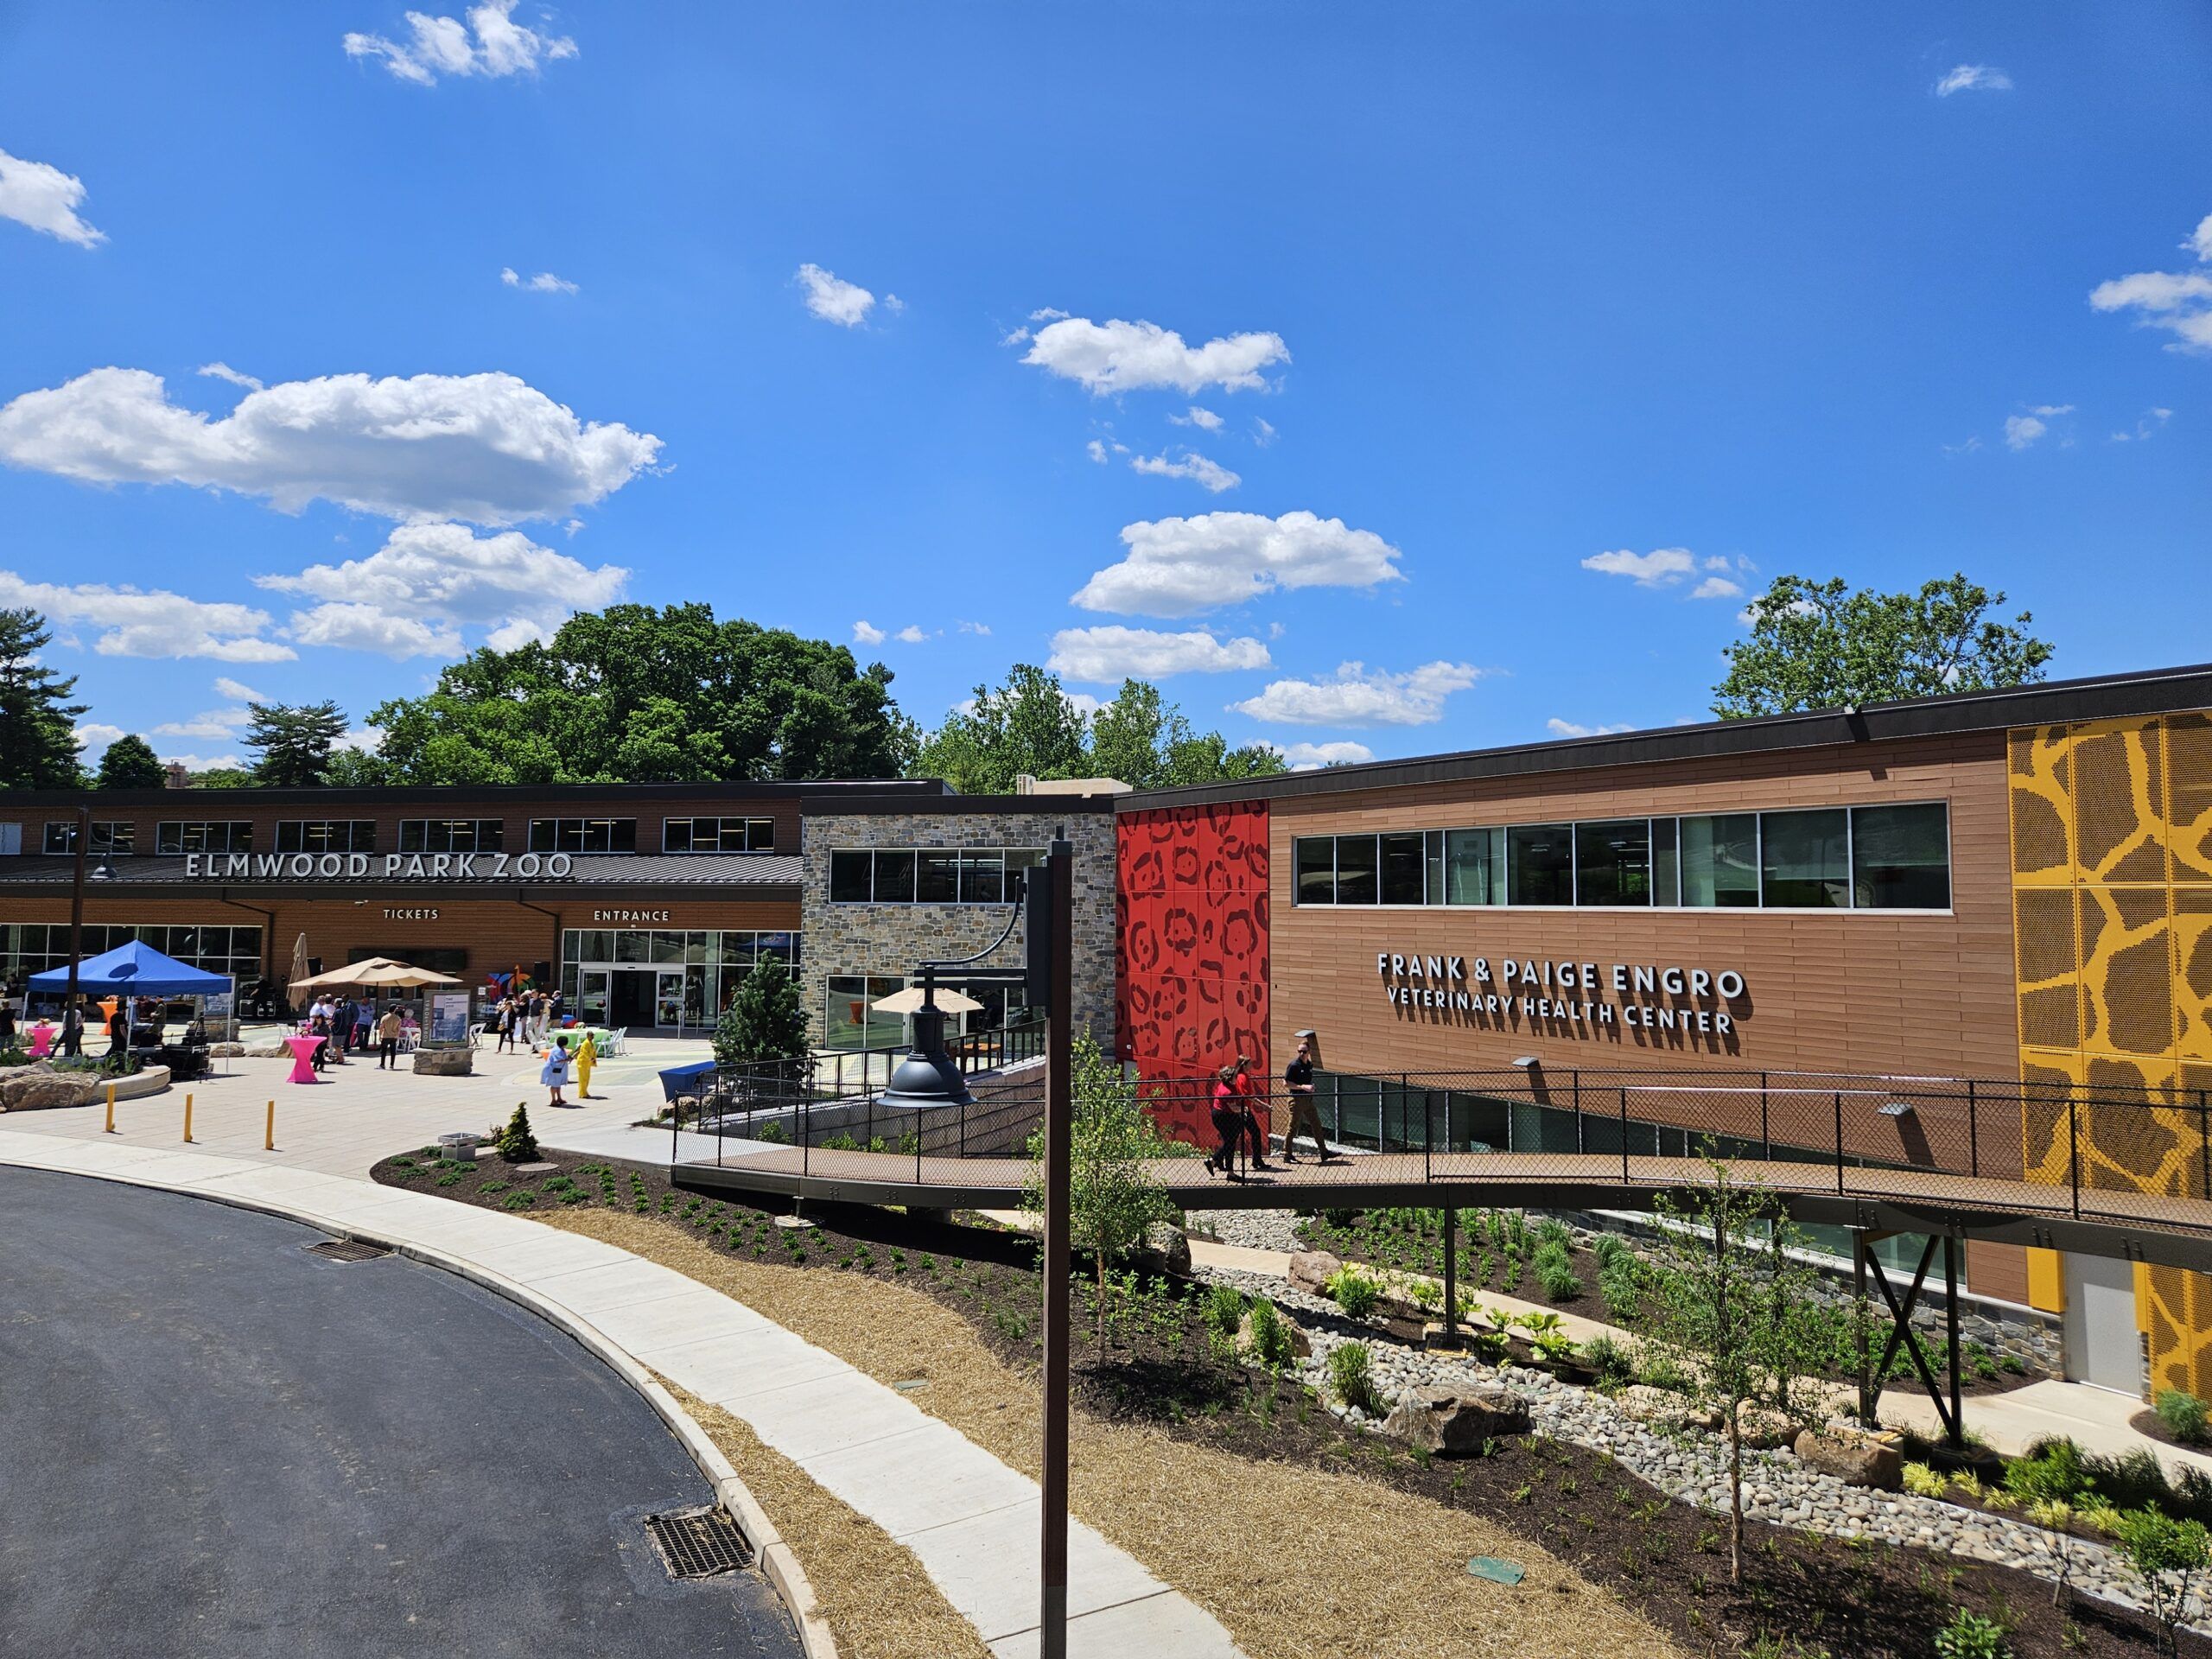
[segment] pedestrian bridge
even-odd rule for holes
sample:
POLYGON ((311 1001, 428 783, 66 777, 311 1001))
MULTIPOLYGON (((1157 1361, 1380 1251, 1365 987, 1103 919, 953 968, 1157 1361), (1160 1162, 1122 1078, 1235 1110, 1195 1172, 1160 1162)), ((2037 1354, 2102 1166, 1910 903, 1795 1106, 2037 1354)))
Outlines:
MULTIPOLYGON (((1183 1209, 1427 1207, 1642 1210, 1711 1184, 1707 1150, 1725 1155, 1736 1179, 1761 1184, 1796 1220, 1864 1231, 1981 1239, 2212 1272, 2212 1104, 2201 1096, 2133 1095, 2027 1082, 1829 1074, 1574 1072, 1548 1077, 1519 1072, 1321 1078, 1321 1117, 1339 1146, 1356 1135, 1376 1149, 1349 1148, 1330 1162, 1241 1168, 1233 1179, 1209 1173, 1197 1151, 1154 1161, 1154 1175, 1183 1209)), ((973 1106, 903 1114, 874 1102, 863 1122, 850 1102, 783 1109, 790 1145, 725 1135, 714 1158, 672 1160, 671 1179, 690 1191, 936 1210, 1009 1208, 1020 1204, 1030 1163, 1018 1154, 1042 1103, 1034 1075, 999 1089, 980 1077, 973 1106), (814 1113, 898 1151, 818 1145, 814 1113)), ((1200 1120, 1209 1084, 1146 1082, 1140 1091, 1160 1122, 1189 1134, 1200 1120)), ((1255 1101, 1264 1120, 1288 1122, 1281 1095, 1255 1101)))

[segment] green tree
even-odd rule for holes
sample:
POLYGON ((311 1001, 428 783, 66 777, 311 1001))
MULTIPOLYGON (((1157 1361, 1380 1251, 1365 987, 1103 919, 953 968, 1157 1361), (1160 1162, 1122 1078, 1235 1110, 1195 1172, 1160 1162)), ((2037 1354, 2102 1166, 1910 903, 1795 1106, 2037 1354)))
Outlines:
POLYGON ((249 788, 254 785, 255 779, 251 772, 234 766, 224 766, 188 774, 189 785, 194 788, 220 789, 249 788))
POLYGON ((922 746, 913 763, 914 775, 940 778, 964 793, 1013 793, 1017 776, 1024 773, 1044 779, 1088 776, 1088 721, 1065 694, 1058 677, 1031 664, 1017 664, 1010 671, 1005 685, 997 690, 979 684, 968 708, 955 711, 922 746))
MULTIPOLYGON (((1173 1218, 1174 1206, 1149 1166, 1166 1151, 1153 1123, 1140 1106, 1136 1081, 1106 1055, 1087 1032, 1075 1037, 1071 1057, 1071 1127, 1070 1236, 1072 1246, 1092 1254, 1096 1278, 1099 1339, 1103 1349, 1109 1316, 1109 1271, 1112 1264, 1142 1244, 1152 1225, 1173 1218)), ((1023 1208, 1042 1217, 1045 1194, 1044 1133, 1041 1128, 1030 1138, 1030 1167, 1025 1181, 1023 1208)))
POLYGON ((2121 1519, 2118 1541, 2120 1552, 2142 1579, 2149 1594, 2151 1612, 2160 1634, 2159 1652, 2177 1655, 2178 1630, 2186 1614, 2191 1583, 2212 1564, 2212 1537, 2201 1522, 2174 1519, 2152 1508, 2126 1513, 2121 1519))
POLYGON ((99 789, 145 789, 162 787, 166 781, 166 771, 150 745, 141 736, 126 734, 110 743, 98 766, 94 782, 99 789))
POLYGON ((1662 1193, 1656 1201, 1661 1215, 1672 1224, 1652 1243, 1649 1286, 1638 1313, 1639 1335, 1689 1382, 1692 1395, 1722 1415, 1730 1450, 1732 1583, 1741 1584, 1743 1541, 1742 1414, 1768 1388, 1787 1395, 1789 1382, 1811 1370, 1826 1340, 1816 1294, 1820 1279, 1798 1251, 1772 1247, 1768 1229, 1788 1227, 1771 1192, 1757 1182, 1738 1179, 1726 1161, 1708 1157, 1709 1180, 1681 1198, 1662 1193))
POLYGON ((0 609, 0 789, 71 789, 84 783, 73 724, 87 706, 69 702, 77 686, 75 677, 62 678, 38 661, 38 654, 53 637, 38 611, 25 609, 0 609))
POLYGON ((548 643, 529 642, 510 652, 483 648, 445 669, 430 694, 379 704, 370 719, 385 733, 378 754, 391 781, 413 785, 779 780, 900 776, 911 758, 917 734, 890 696, 891 673, 879 663, 861 670, 846 647, 738 620, 718 621, 707 604, 660 607, 627 604, 571 617, 548 643))
POLYGON ((1016 664, 998 690, 978 685, 969 707, 956 712, 925 742, 913 766, 916 775, 942 778, 963 792, 1011 793, 1022 773, 1045 779, 1106 776, 1141 789, 1242 779, 1281 772, 1284 764, 1273 750, 1256 744, 1233 748, 1219 732, 1197 733, 1178 707, 1147 681, 1125 679, 1116 698, 1087 718, 1068 696, 1056 675, 1030 664, 1016 664))
POLYGON ((329 757, 327 771, 327 782, 334 787, 373 787, 391 783, 390 771, 377 752, 346 747, 334 750, 329 757))
POLYGON ((333 747, 347 729, 347 720, 335 702, 327 700, 315 705, 249 704, 249 722, 245 744, 259 754, 252 770, 256 783, 263 786, 286 787, 315 786, 328 784, 333 747))
POLYGON ((1729 671, 1715 690, 1714 713, 1726 719, 1854 706, 1944 694, 2003 688, 2038 680, 2055 648, 2025 631, 2032 614, 2024 611, 2010 624, 1990 617, 2006 595, 1989 592, 1961 574, 1925 583, 1916 594, 1849 591, 1841 578, 1819 582, 1792 575, 1779 578, 1749 607, 1751 638, 1726 647, 1729 671))
POLYGON ((765 957, 742 981, 728 1009, 721 1015, 711 1039, 716 1064, 728 1065, 799 1058, 810 1052, 806 1015, 797 985, 779 957, 765 957))

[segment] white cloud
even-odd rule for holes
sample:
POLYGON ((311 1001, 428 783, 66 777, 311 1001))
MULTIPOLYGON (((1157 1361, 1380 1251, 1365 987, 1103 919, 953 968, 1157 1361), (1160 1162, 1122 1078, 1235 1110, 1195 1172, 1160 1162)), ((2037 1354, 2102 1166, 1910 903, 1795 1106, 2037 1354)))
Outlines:
POLYGON ((500 279, 505 285, 534 292, 574 294, 579 291, 577 284, 550 272, 541 272, 526 279, 511 266, 501 270, 500 279))
POLYGON ((103 584, 60 585, 34 582, 0 569, 0 606, 30 607, 57 623, 85 623, 103 629, 92 648, 101 655, 147 658, 198 658, 238 663, 290 660, 297 655, 290 647, 260 637, 272 621, 268 613, 242 604, 197 602, 171 592, 103 584))
POLYGON ((875 297, 870 290, 836 277, 834 274, 810 262, 798 267, 795 278, 807 289, 804 299, 807 308, 816 317, 849 328, 861 323, 875 303, 875 297))
POLYGON ((1319 743, 1298 742, 1287 745, 1267 743, 1263 746, 1274 750, 1293 771, 1309 771, 1331 766, 1363 764, 1373 760, 1373 752, 1365 745, 1350 740, 1319 743))
POLYGON ((1630 576, 1639 587, 1656 588, 1676 584, 1697 568, 1696 557, 1686 549, 1671 547, 1641 555, 1629 550, 1604 551, 1581 560, 1581 568, 1605 574, 1630 576))
POLYGON ((918 625, 910 624, 898 631, 893 637, 903 643, 912 644, 923 643, 930 636, 918 625))
POLYGON ((1356 728, 1433 724, 1442 717, 1445 698, 1475 683, 1484 672, 1470 664, 1435 661, 1400 674, 1369 670, 1355 660, 1340 664, 1333 679, 1316 681, 1281 680, 1270 683, 1256 696, 1230 705, 1230 709, 1255 719, 1291 724, 1356 728))
POLYGON ((1211 493, 1219 493, 1240 485, 1242 476, 1194 452, 1185 449, 1179 459, 1171 460, 1166 453, 1155 457, 1133 457, 1130 466, 1138 473, 1193 480, 1211 493))
POLYGON ((73 736, 78 747, 89 756, 92 752, 105 749, 125 734, 123 728, 100 722, 86 722, 73 728, 73 736))
POLYGON ((160 375, 111 366, 89 372, 58 387, 24 392, 0 410, 0 459, 16 466, 96 483, 181 484, 266 497, 281 511, 296 512, 318 498, 384 517, 500 524, 556 515, 601 499, 653 464, 662 441, 618 423, 580 423, 570 410, 511 374, 372 378, 359 373, 283 383, 250 393, 219 420, 170 402, 160 375))
POLYGON ((405 14, 413 35, 404 43, 374 34, 350 32, 342 36, 342 48, 349 56, 380 60, 397 78, 422 86, 433 86, 441 75, 499 77, 537 73, 542 64, 578 55, 573 38, 545 36, 512 21, 516 0, 486 0, 467 10, 467 22, 413 11, 405 14))
POLYGON ((1086 454, 1095 464, 1107 465, 1110 457, 1106 445, 1102 440, 1091 439, 1086 445, 1086 454))
POLYGON ((385 728, 365 723, 350 728, 334 741, 334 748, 373 753, 379 749, 385 735, 385 728))
POLYGON ((1271 519, 1262 515, 1228 512, 1130 524, 1120 532, 1128 556, 1096 574, 1071 599, 1084 609, 1166 617, 1190 616, 1284 589, 1325 586, 1368 588, 1404 579, 1395 563, 1401 551, 1376 534, 1300 511, 1271 519))
MULTIPOLYGON (((2169 330, 2178 337, 2168 348, 2178 351, 2212 353, 2212 271, 2143 272, 2101 283, 2088 296, 2092 308, 2099 311, 2132 311, 2141 324, 2169 330)), ((2205 217, 2182 246, 2201 264, 2212 263, 2212 215, 2205 217)))
POLYGON ((1263 418, 1255 417, 1253 423, 1254 432, 1253 441, 1257 446, 1264 448, 1272 444, 1277 435, 1277 429, 1263 418))
POLYGON ((590 567, 511 530, 480 537, 463 524, 407 524, 395 528, 383 547, 364 558, 310 567, 296 574, 255 577, 257 586, 321 601, 291 614, 286 632, 299 643, 375 652, 396 658, 460 655, 464 648, 459 630, 470 624, 496 630, 488 641, 503 650, 548 636, 574 611, 600 609, 620 597, 630 573, 620 566, 590 567))
POLYGON ((1096 715, 1104 705, 1104 700, 1091 694, 1078 691, 1064 693, 1065 699, 1076 712, 1086 718, 1096 715))
POLYGON ((1554 717, 1546 721, 1547 729, 1555 736, 1569 739, 1628 732, 1636 728, 1629 723, 1585 725, 1554 717))
POLYGON ((2171 417, 2173 412, 2170 408, 2154 407, 2146 410, 2138 421, 2133 431, 2120 430, 2111 434, 2111 442, 2147 441, 2156 434, 2171 417))
POLYGON ((220 741, 234 741, 251 721, 250 703, 267 703, 270 699, 238 681, 225 677, 218 677, 213 683, 217 693, 232 700, 227 706, 205 710, 184 720, 163 721, 151 728, 154 735, 210 739, 220 741))
POLYGON ((1217 431, 1224 425, 1224 418, 1216 412, 1198 405, 1191 405, 1184 416, 1170 416, 1166 417, 1169 423, 1182 426, 1192 426, 1209 432, 1217 431))
POLYGON ((181 765, 189 772, 197 772, 221 770, 250 770, 250 763, 236 753, 207 756, 188 753, 162 753, 157 749, 157 757, 165 766, 170 764, 181 765))
POLYGON ((863 619, 853 624, 853 642, 873 646, 882 645, 888 636, 885 631, 874 626, 863 619))
POLYGON ((987 637, 990 635, 992 631, 988 624, 967 620, 961 620, 957 623, 957 628, 959 632, 987 637))
POLYGON ((238 702, 267 703, 271 700, 264 694, 235 679, 226 677, 218 677, 213 683, 218 694, 238 702))
POLYGON ((1205 630, 1171 632, 1109 626, 1059 631, 1053 637, 1047 667, 1068 678, 1110 684, 1129 677, 1155 680, 1182 673, 1231 671, 1268 667, 1271 659, 1267 647, 1255 638, 1243 637, 1222 640, 1205 630))
POLYGON ((215 378, 256 391, 265 390, 264 383, 260 379, 236 370, 219 359, 202 365, 195 372, 200 376, 215 378))
POLYGON ((1941 78, 1934 88, 1936 96, 1944 97, 1967 91, 1998 92, 2012 90, 2013 84, 2006 71, 1993 66, 1961 63, 1941 78))
POLYGON ((2007 447, 2016 451, 2025 449, 2049 432, 2049 420, 2074 411, 2074 405, 2037 405, 2027 415, 2008 416, 2004 424, 2005 437, 2007 447))
POLYGON ((1981 441, 1978 435, 1971 435, 1960 444, 1941 446, 1942 451, 1947 456, 1979 452, 1983 447, 1981 441))
POLYGON ((86 194, 79 179, 48 164, 25 160, 0 150, 0 219, 12 219, 34 230, 81 247, 92 247, 107 239, 105 234, 82 219, 76 210, 86 194))
POLYGON ((1085 319, 1062 315, 1036 331, 1022 361, 1080 383, 1096 395, 1153 389, 1175 389, 1190 395, 1213 385, 1227 392, 1265 385, 1258 371, 1290 358, 1282 337, 1272 333, 1249 333, 1215 339, 1197 348, 1186 345, 1180 334, 1145 321, 1110 321, 1102 325, 1085 319))
POLYGON ((1714 575, 1705 577, 1691 593, 1690 597, 1694 600, 1703 600, 1738 596, 1745 591, 1740 585, 1728 577, 1714 575))

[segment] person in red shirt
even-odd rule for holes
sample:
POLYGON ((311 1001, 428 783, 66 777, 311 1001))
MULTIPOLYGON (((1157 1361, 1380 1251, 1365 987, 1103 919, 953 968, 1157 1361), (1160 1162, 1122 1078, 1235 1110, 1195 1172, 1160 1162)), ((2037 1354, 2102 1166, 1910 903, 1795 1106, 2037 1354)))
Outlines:
POLYGON ((1266 1160, 1268 1141, 1255 1109, 1256 1091, 1250 1075, 1249 1058, 1240 1054, 1235 1066, 1234 1089, 1241 1111, 1243 1130, 1249 1142, 1251 1167, 1265 1171, 1272 1167, 1266 1160))
POLYGON ((1236 1085, 1236 1069, 1226 1065, 1218 1071, 1211 1096, 1211 1117, 1218 1141, 1217 1149, 1205 1160, 1209 1173, 1219 1173, 1233 1180, 1239 1179, 1235 1169, 1236 1149, 1243 1135, 1244 1115, 1236 1085))

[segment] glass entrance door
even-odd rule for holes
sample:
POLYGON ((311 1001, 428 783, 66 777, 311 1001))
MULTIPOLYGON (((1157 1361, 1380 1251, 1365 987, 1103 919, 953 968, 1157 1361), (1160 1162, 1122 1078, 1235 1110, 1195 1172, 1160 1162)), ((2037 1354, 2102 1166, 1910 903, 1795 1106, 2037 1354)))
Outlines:
POLYGON ((656 1002, 657 1025, 664 1027, 676 1027, 683 1024, 683 1002, 684 973, 680 969, 660 972, 656 1002))
POLYGON ((609 971, 603 969, 585 969, 581 972, 578 1014, 582 1024, 604 1027, 611 1023, 608 1017, 609 971))

